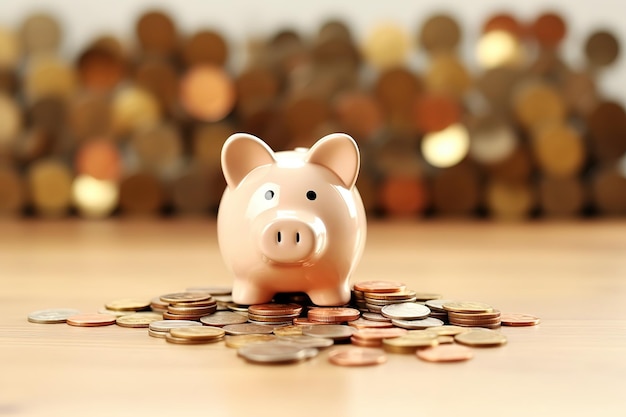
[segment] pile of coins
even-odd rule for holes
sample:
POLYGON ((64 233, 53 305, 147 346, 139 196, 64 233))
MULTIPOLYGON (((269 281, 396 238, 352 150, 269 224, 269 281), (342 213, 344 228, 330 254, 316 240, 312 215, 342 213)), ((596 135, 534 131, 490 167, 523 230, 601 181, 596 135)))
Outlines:
POLYGON ((626 112, 620 102, 603 97, 595 83, 619 59, 619 40, 605 27, 582 36, 580 66, 571 65, 562 58, 560 48, 567 36, 567 23, 556 11, 546 11, 527 22, 502 12, 485 17, 480 28, 467 31, 475 48, 475 65, 463 62, 459 49, 465 32, 453 15, 438 13, 425 17, 412 29, 389 23, 375 25, 360 40, 353 37, 348 23, 333 19, 321 24, 317 33, 305 34, 285 27, 266 37, 248 40, 245 53, 236 52, 226 38, 210 26, 185 34, 166 12, 150 9, 136 19, 134 43, 130 45, 111 35, 101 35, 83 44, 70 61, 60 55, 64 30, 54 16, 40 12, 30 15, 16 28, 0 28, 0 215, 58 217, 74 214, 87 217, 205 214, 214 215, 225 185, 220 169, 220 149, 228 135, 241 130, 262 137, 275 151, 309 146, 324 135, 339 130, 355 137, 363 156, 358 186, 369 215, 408 217, 429 216, 489 216, 500 219, 523 219, 533 216, 622 215, 626 213, 626 112), (245 62, 235 62, 230 56, 243 56, 245 62))
POLYGON ((36 311, 27 316, 29 321, 35 323, 66 323, 73 326, 94 327, 116 324, 122 327, 147 328, 148 335, 175 344, 212 344, 223 341, 227 347, 237 349, 238 355, 252 363, 280 363, 297 362, 315 357, 324 349, 336 345, 328 354, 328 360, 335 365, 356 366, 381 364, 387 360, 386 353, 401 354, 414 354, 422 360, 434 362, 464 361, 473 358, 471 347, 490 347, 504 345, 508 339, 496 330, 500 325, 515 326, 531 326, 539 324, 539 318, 524 314, 502 314, 483 302, 442 300, 438 294, 419 293, 398 282, 368 281, 354 284, 352 306, 322 307, 313 305, 304 293, 285 293, 276 295, 277 302, 247 306, 235 304, 223 288, 209 287, 190 288, 183 292, 167 294, 149 300, 121 299, 106 303, 98 314, 83 314, 73 309, 55 309, 36 311), (365 300, 376 299, 370 294, 385 294, 394 302, 386 304, 381 308, 376 303, 371 310, 365 300), (444 318, 439 311, 430 311, 429 303, 447 311, 449 318, 444 318), (221 306, 210 293, 211 289, 220 292, 221 306))

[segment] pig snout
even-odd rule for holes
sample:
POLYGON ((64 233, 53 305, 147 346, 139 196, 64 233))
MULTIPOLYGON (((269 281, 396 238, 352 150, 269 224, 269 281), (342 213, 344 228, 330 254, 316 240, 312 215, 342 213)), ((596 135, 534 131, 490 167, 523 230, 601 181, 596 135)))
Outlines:
POLYGON ((261 232, 260 241, 261 252, 270 261, 281 264, 297 264, 306 262, 321 252, 325 239, 325 230, 322 223, 310 223, 295 219, 276 219, 268 224, 261 232))

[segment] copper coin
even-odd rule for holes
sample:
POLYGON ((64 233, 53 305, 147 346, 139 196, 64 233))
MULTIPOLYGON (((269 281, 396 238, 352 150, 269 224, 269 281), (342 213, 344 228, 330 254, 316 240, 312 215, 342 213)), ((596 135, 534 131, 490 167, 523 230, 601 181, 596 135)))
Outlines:
POLYGON ((596 105, 587 118, 588 127, 592 141, 591 140, 592 149, 597 157, 604 160, 613 160, 620 157, 626 152, 626 113, 623 106, 619 103, 614 101, 602 101, 596 105))
POLYGON ((424 23, 419 34, 419 44, 430 53, 447 52, 454 50, 457 46, 461 37, 461 33, 460 26, 452 16, 440 14, 429 17, 424 23))
POLYGON ((34 101, 29 110, 29 115, 33 126, 50 132, 56 132, 59 130, 59 126, 65 124, 67 114, 66 101, 60 97, 54 96, 44 96, 34 101))
POLYGON ((72 174, 68 167, 60 160, 52 159, 41 159, 30 165, 27 177, 27 182, 29 189, 31 199, 38 213, 44 216, 57 217, 65 215, 71 203, 72 174))
POLYGON ((320 307, 316 308, 313 308, 308 311, 308 316, 309 320, 324 323, 338 323, 350 321, 358 319, 360 317, 360 313, 358 310, 350 308, 334 307, 320 307))
POLYGON ((372 292, 370 291, 365 294, 364 300, 371 302, 374 300, 383 300, 387 301, 400 300, 405 300, 411 298, 417 298, 417 293, 413 290, 404 289, 406 290, 394 292, 372 292))
POLYGON ((473 357, 473 353, 471 349, 459 345, 449 344, 447 345, 439 345, 425 349, 421 349, 416 352, 417 357, 428 362, 456 362, 468 360, 473 357))
POLYGON ((216 303, 214 302, 213 304, 205 306, 186 306, 183 304, 175 304, 177 305, 170 304, 168 307, 168 312, 172 314, 184 314, 197 315, 199 314, 204 315, 213 314, 216 310, 216 303))
POLYGON ((268 69, 263 67, 252 67, 239 74, 235 81, 238 101, 238 109, 245 116, 249 116, 251 112, 250 109, 261 106, 270 105, 277 96, 279 92, 279 81, 275 73, 268 69))
POLYGON ((626 176, 618 170, 610 166, 599 170, 594 176, 592 180, 592 194, 594 205, 601 213, 612 215, 621 215, 626 212, 626 176))
POLYGON ((116 324, 122 327, 139 328, 149 328, 150 323, 162 320, 163 318, 162 314, 151 312, 137 312, 139 313, 128 314, 117 318, 116 324))
POLYGON ((164 59, 146 59, 139 64, 135 70, 134 78, 138 86, 151 93, 159 102, 162 109, 171 111, 177 104, 179 88, 178 81, 178 75, 173 65, 164 59))
POLYGON ((75 157, 75 169, 78 174, 88 175, 96 179, 103 180, 110 180, 115 181, 119 180, 122 174, 122 159, 120 151, 115 143, 110 138, 95 138, 80 146, 77 151, 75 157))
POLYGON ((425 83, 428 90, 435 92, 448 94, 461 99, 473 85, 471 75, 466 67, 463 63, 457 56, 450 54, 438 54, 433 57, 425 75, 425 83))
POLYGON ((503 219, 513 220, 526 218, 529 214, 535 203, 536 199, 535 190, 525 181, 505 181, 493 180, 487 184, 485 192, 486 196, 486 204, 491 214, 496 217, 503 219))
POLYGON ((217 32, 210 30, 202 30, 193 34, 191 37, 184 41, 181 52, 184 62, 188 67, 200 64, 210 64, 218 66, 224 66, 228 57, 228 46, 224 38, 217 32))
POLYGON ((444 94, 427 93, 417 98, 414 107, 414 121, 416 128, 422 132, 431 132, 441 130, 459 121, 461 116, 461 108, 459 102, 453 98, 444 94))
POLYGON ((142 48, 147 52, 156 54, 165 55, 171 54, 176 48, 178 44, 178 39, 177 30, 174 23, 170 17, 162 11, 157 10, 153 10, 145 13, 137 20, 136 33, 142 48))
POLYGON ((579 173, 582 168, 586 158, 585 151, 585 147, 581 135, 573 128, 564 124, 552 124, 536 131, 533 143, 533 148, 537 162, 543 172, 552 177, 572 177, 579 173))
POLYGON ((532 326, 536 325, 540 323, 540 319, 534 316, 526 314, 512 313, 503 313, 501 317, 502 325, 507 326, 532 326))
POLYGON ((341 366, 368 366, 381 364, 386 362, 387 358, 383 351, 379 349, 355 348, 344 348, 332 350, 328 354, 328 359, 333 364, 341 366))
POLYGON ((112 108, 109 98, 96 94, 90 94, 86 95, 80 95, 73 97, 69 109, 68 126, 73 137, 78 141, 82 141, 88 139, 106 138, 112 131, 112 108))
POLYGON ((385 339, 381 342, 385 351, 396 353, 414 353, 417 349, 421 349, 438 345, 438 339, 434 334, 423 333, 423 334, 411 336, 407 335, 396 338, 385 339))
POLYGON ((552 48, 556 47, 564 38, 566 33, 566 24, 562 17, 555 13, 549 12, 541 15, 534 21, 530 28, 531 32, 540 45, 545 47, 552 48))
POLYGON ((448 311, 448 316, 451 317, 463 319, 477 319, 475 320, 484 319, 491 319, 498 318, 502 315, 500 311, 495 309, 489 312, 481 312, 467 311, 463 312, 459 311, 448 311))
POLYGON ((483 325, 498 325, 502 322, 499 316, 494 318, 467 318, 453 317, 449 317, 449 322, 451 325, 464 326, 475 326, 480 327, 483 325))
POLYGON ((407 334, 407 330, 400 328, 380 328, 376 329, 360 329, 356 331, 351 336, 356 339, 367 340, 379 340, 391 338, 396 338, 407 334))
POLYGON ((394 326, 391 322, 375 321, 367 320, 360 318, 359 319, 349 322, 348 325, 358 329, 373 328, 390 328, 394 326))
POLYGON ((470 164, 466 164, 462 163, 446 169, 434 178, 432 185, 432 205, 438 214, 456 216, 470 216, 474 214, 476 209, 479 205, 482 192, 482 188, 481 179, 476 169, 470 164))
POLYGON ((99 93, 107 93, 113 90, 126 77, 126 64, 122 56, 111 48, 107 48, 95 46, 90 46, 79 55, 77 64, 78 78, 82 86, 87 90, 99 93))
POLYGON ((589 62, 593 65, 598 67, 611 65, 618 58, 620 50, 619 42, 613 33, 605 30, 599 30, 590 35, 585 44, 585 53, 589 62))
POLYGON ((295 304, 258 304, 249 306, 248 310, 249 314, 253 314, 261 316, 279 316, 292 315, 294 314, 299 315, 302 310, 302 306, 295 304))
POLYGON ((412 107, 414 102, 418 96, 423 90, 423 86, 422 82, 415 73, 406 68, 399 67, 385 70, 381 72, 374 86, 374 94, 380 105, 388 120, 395 122, 396 118, 405 119, 410 122, 412 119, 412 107))
POLYGON ((177 344, 188 344, 186 345, 203 344, 214 343, 222 340, 222 338, 212 339, 195 339, 184 337, 179 337, 175 336, 170 333, 166 333, 165 338, 167 342, 177 344))
POLYGON ((310 326, 316 325, 320 325, 320 323, 311 320, 307 317, 298 317, 293 320, 293 324, 295 325, 310 326))
POLYGON ((576 178, 542 178, 539 184, 539 200, 542 212, 545 216, 566 217, 570 217, 578 215, 587 201, 589 192, 585 184, 576 178))
POLYGON ((360 291, 367 293, 393 293, 407 290, 406 289, 406 285, 403 283, 395 281, 362 281, 354 284, 354 289, 360 291))
POLYGON ((354 137, 357 141, 369 140, 383 125, 382 111, 379 105, 371 95, 363 92, 346 92, 337 97, 334 103, 334 110, 340 124, 345 132, 354 137))
POLYGON ((361 347, 372 348, 378 348, 383 346, 383 344, 382 339, 362 339, 351 337, 349 342, 353 345, 361 347))
POLYGON ((40 310, 32 312, 28 315, 28 321, 34 323, 46 324, 61 323, 65 323, 69 317, 73 317, 81 313, 77 310, 73 309, 61 308, 57 308, 51 309, 40 310))
POLYGON ((73 316, 67 318, 67 324, 74 326, 85 327, 93 327, 106 326, 111 325, 116 323, 116 317, 112 315, 100 314, 81 314, 73 316))
POLYGON ((307 137, 313 134, 317 128, 318 128, 330 118, 331 112, 328 102, 316 95, 305 93, 295 95, 286 100, 283 111, 286 129, 293 137, 307 137))
POLYGON ((180 98, 184 108, 189 114, 198 119, 211 122, 215 122, 224 119, 232 110, 234 106, 236 98, 236 94, 233 82, 228 75, 223 69, 212 65, 205 64, 193 66, 182 78, 180 88, 180 98))
POLYGON ((379 199, 381 206, 385 213, 391 216, 404 217, 414 216, 421 212, 425 209, 427 202, 427 191, 424 183, 421 178, 410 176, 404 176, 396 175, 385 178, 379 189, 379 199))
POLYGON ((564 78, 563 92, 563 97, 568 107, 578 115, 586 118, 593 110, 597 106, 600 99, 596 83, 595 77, 589 72, 572 71, 564 78))
POLYGON ((505 13, 501 13, 490 16, 483 25, 483 33, 491 31, 506 31, 519 38, 525 35, 525 29, 523 25, 512 15, 505 13))

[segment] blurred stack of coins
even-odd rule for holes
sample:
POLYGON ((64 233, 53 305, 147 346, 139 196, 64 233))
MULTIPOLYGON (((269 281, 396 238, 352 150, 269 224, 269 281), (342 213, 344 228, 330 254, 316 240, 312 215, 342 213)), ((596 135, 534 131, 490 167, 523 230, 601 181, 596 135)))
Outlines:
POLYGON ((582 65, 572 66, 561 56, 561 46, 567 37, 567 24, 557 12, 543 12, 527 23, 507 13, 494 13, 479 24, 469 21, 465 32, 453 14, 439 13, 417 18, 414 29, 383 22, 369 29, 363 39, 354 39, 346 21, 330 20, 321 24, 318 33, 306 34, 283 27, 265 38, 248 39, 245 53, 240 53, 215 28, 203 27, 184 33, 166 12, 151 9, 137 18, 134 42, 127 44, 109 33, 90 40, 69 60, 60 54, 65 30, 52 15, 34 12, 16 28, 0 27, 0 215, 58 217, 76 214, 83 217, 178 215, 214 215, 225 184, 220 171, 220 148, 227 137, 238 130, 258 135, 277 151, 308 145, 329 132, 342 131, 354 136, 364 156, 358 186, 369 214, 402 217, 441 216, 488 216, 499 219, 521 219, 538 216, 622 215, 626 213, 626 115, 621 103, 604 95, 596 85, 605 70, 619 59, 620 43, 607 27, 586 34, 579 48, 582 65), (466 34, 475 50, 473 62, 463 62, 459 48, 466 34), (235 66, 233 56, 245 56, 245 63, 235 66))

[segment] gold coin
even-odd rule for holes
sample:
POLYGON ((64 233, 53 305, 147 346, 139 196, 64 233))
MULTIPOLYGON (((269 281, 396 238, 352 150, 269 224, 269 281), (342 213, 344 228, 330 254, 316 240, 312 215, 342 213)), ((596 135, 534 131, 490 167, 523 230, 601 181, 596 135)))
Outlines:
POLYGON ((295 325, 287 325, 289 326, 278 327, 273 330, 273 333, 277 336, 298 336, 303 334, 303 329, 307 326, 295 325))
POLYGON ((48 14, 40 13, 36 13, 27 17, 21 26, 20 33, 24 47, 28 53, 55 52, 58 48, 61 42, 62 36, 62 31, 60 25, 54 17, 48 14))
POLYGON ((151 305, 149 300, 136 299, 128 298, 126 299, 121 299, 112 301, 105 304, 105 307, 108 309, 118 311, 135 311, 147 309, 151 305))
POLYGON ((507 341, 507 337, 498 332, 487 329, 473 329, 455 336, 455 341, 465 345, 479 347, 484 347, 499 346, 505 344, 507 341))
POLYGON ((466 313, 473 313, 492 312, 494 308, 489 305, 481 302, 467 301, 451 301, 443 304, 443 308, 448 311, 466 313))
POLYGON ((428 333, 414 334, 402 336, 397 338, 383 339, 383 347, 386 351, 398 353, 412 353, 416 350, 422 348, 435 346, 439 343, 435 334, 428 333))
POLYGON ((211 299, 212 298, 211 294, 199 292, 182 292, 178 293, 173 293, 167 294, 160 296, 161 301, 171 303, 184 303, 203 302, 211 299))
POLYGON ((142 88, 134 86, 128 86, 117 91, 113 99, 112 108, 112 125, 115 132, 119 135, 123 135, 156 125, 159 121, 161 117, 161 113, 159 103, 153 94, 142 88))
POLYGON ((200 327, 187 327, 175 328, 170 330, 170 334, 175 337, 183 338, 196 341, 194 340, 210 341, 220 339, 224 337, 225 333, 223 329, 215 327, 205 326, 200 327))
POLYGON ((122 327, 139 328, 148 328, 150 323, 157 321, 163 320, 162 314, 151 312, 137 312, 139 313, 128 314, 117 318, 116 324, 122 327))
POLYGON ((378 69, 390 68, 404 64, 407 58, 408 52, 410 48, 410 39, 408 33, 400 26, 391 22, 387 22, 379 25, 372 29, 365 39, 363 47, 363 53, 365 58, 370 64, 378 69))
POLYGON ((557 90, 552 86, 546 82, 534 81, 522 85, 515 90, 513 101, 514 110, 517 118, 523 126, 529 129, 536 129, 554 123, 563 123, 566 115, 566 108, 563 99, 557 90))
POLYGON ((56 57, 47 55, 43 56, 38 56, 28 63, 24 82, 26 95, 32 101, 48 96, 53 96, 65 99, 70 99, 74 94, 76 90, 77 84, 76 74, 72 66, 56 57))
POLYGON ((5 93, 0 93, 0 152, 3 149, 10 149, 17 140, 23 124, 21 109, 15 100, 5 93))
POLYGON ((579 173, 582 168, 586 158, 584 143, 579 133, 571 127, 564 124, 552 124, 537 131, 534 137, 533 146, 537 162, 544 173, 552 177, 572 177, 579 173))
POLYGON ((18 64, 22 56, 21 45, 15 33, 9 29, 4 27, 0 27, 0 68, 15 68, 18 64))
POLYGON ((244 346, 254 343, 260 343, 272 341, 276 339, 276 335, 262 334, 245 334, 243 335, 231 335, 225 337, 225 345, 228 347, 238 349, 244 346))
POLYGON ((26 199, 26 192, 23 180, 16 169, 8 166, 0 166, 0 216, 5 215, 18 215, 24 204, 26 199))
POLYGON ((28 184, 32 201, 36 209, 41 215, 55 217, 65 215, 71 203, 71 198, 72 175, 68 167, 60 161, 52 159, 44 159, 36 162, 30 166, 27 176, 28 184))
POLYGON ((171 333, 166 333, 165 338, 167 342, 177 344, 201 344, 214 343, 222 340, 222 338, 212 339, 193 339, 173 336, 171 333))
POLYGON ((472 85, 472 81, 471 76, 467 69, 457 56, 450 54, 438 54, 433 58, 429 67, 426 72, 425 83, 428 89, 433 92, 437 92, 449 94, 457 98, 462 98, 472 85))
POLYGON ((486 187, 486 204, 492 215, 503 220, 518 220, 526 218, 529 214, 535 203, 536 198, 535 191, 526 181, 508 181, 492 180, 486 187))

